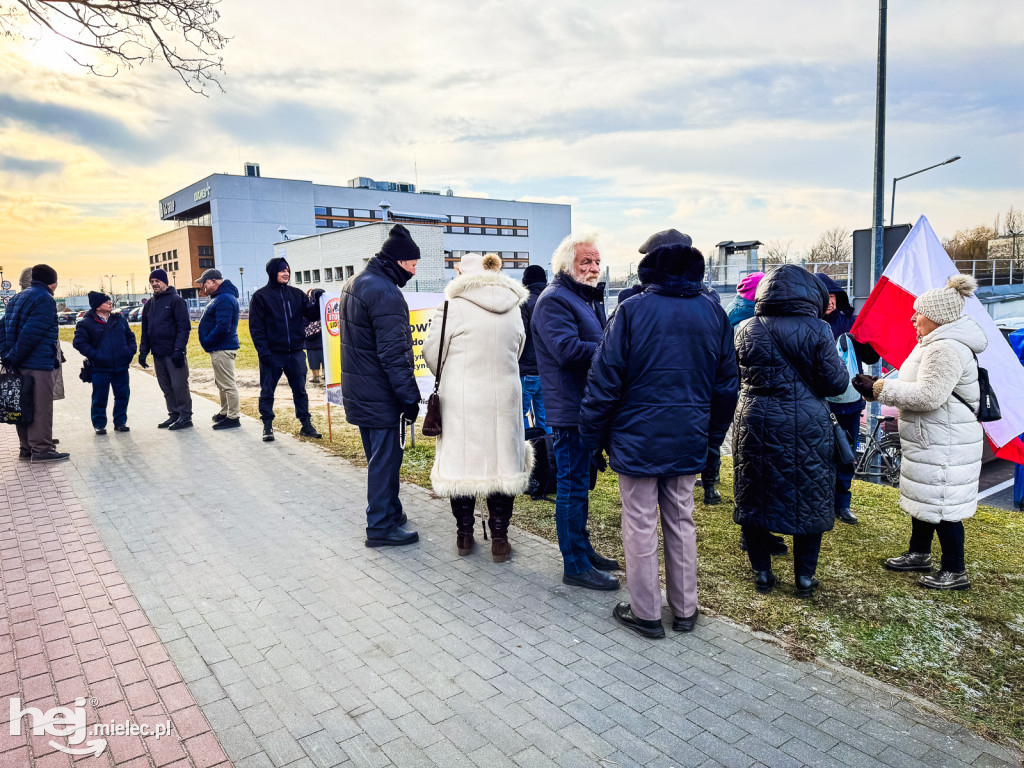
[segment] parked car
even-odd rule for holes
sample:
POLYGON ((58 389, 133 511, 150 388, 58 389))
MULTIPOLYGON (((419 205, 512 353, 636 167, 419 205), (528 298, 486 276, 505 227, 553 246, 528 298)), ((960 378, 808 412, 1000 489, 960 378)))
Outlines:
POLYGON ((57 313, 58 324, 63 325, 72 324, 76 321, 78 314, 77 312, 68 310, 57 313))
POLYGON ((125 314, 129 322, 141 322, 141 315, 143 307, 141 306, 131 308, 130 310, 125 310, 125 314))
POLYGON ((75 322, 81 321, 89 310, 82 310, 77 313, 75 322))

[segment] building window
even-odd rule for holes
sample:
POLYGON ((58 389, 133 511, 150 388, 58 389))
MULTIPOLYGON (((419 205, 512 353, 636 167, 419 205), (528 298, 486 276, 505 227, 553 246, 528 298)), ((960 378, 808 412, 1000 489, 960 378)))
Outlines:
POLYGON ((297 270, 294 274, 296 284, 300 284, 303 282, 302 277, 302 272, 297 270))
POLYGON ((199 258, 198 261, 198 267, 201 269, 208 269, 214 267, 214 260, 206 258, 199 258))
POLYGON ((171 258, 177 258, 177 251, 175 248, 171 253, 171 258))
POLYGON ((500 225, 503 226, 513 226, 513 220, 511 219, 504 219, 504 218, 500 220, 500 225))
POLYGON ((315 215, 320 216, 324 216, 328 215, 326 207, 315 207, 315 215))
POLYGON ((514 231, 517 236, 525 237, 528 236, 528 230, 524 229, 518 229, 514 231))
POLYGON ((333 268, 324 268, 324 281, 329 282, 333 281, 333 268))
POLYGON ((345 274, 346 278, 351 277, 354 275, 354 266, 345 266, 345 274))
POLYGON ((322 219, 316 219, 316 227, 321 228, 327 228, 329 225, 329 221, 322 219))
POLYGON ((465 223, 465 216, 451 215, 449 218, 450 222, 455 223, 465 223))
POLYGON ((303 274, 305 282, 311 282, 310 275, 310 271, 306 270, 303 274))
POLYGON ((485 218, 483 223, 487 225, 497 225, 499 221, 495 218, 485 218))
POLYGON ((470 216, 466 218, 466 223, 472 224, 476 224, 478 225, 482 223, 481 217, 474 217, 470 216))
POLYGON ((213 246, 206 246, 200 245, 197 249, 197 255, 201 257, 213 257, 213 246))
POLYGON ((497 235, 498 233, 498 229, 494 228, 485 228, 485 229, 484 233, 488 235, 497 235))
POLYGON ((178 262, 174 262, 171 270, 175 272, 178 271, 178 262))
POLYGON ((468 230, 468 234, 478 234, 476 235, 482 234, 482 229, 478 227, 469 227, 468 230))
POLYGON ((320 282, 320 270, 314 270, 312 271, 313 277, 312 282, 320 282))

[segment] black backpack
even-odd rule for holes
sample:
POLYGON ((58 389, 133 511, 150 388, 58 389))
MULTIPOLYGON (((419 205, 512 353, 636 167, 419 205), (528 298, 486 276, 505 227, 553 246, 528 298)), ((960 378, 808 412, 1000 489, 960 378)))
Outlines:
POLYGON ((527 493, 532 498, 554 501, 548 497, 556 492, 557 482, 557 476, 554 458, 553 435, 546 433, 544 429, 537 427, 531 427, 526 430, 525 439, 532 445, 534 452, 534 464, 527 493))
MULTIPOLYGON (((998 400, 990 383, 988 371, 978 364, 978 381, 980 393, 980 401, 978 411, 975 415, 978 421, 983 423, 1001 420, 1001 411, 998 400)), ((966 400, 954 391, 953 395, 973 412, 972 408, 966 400)), ((976 353, 974 357, 977 364, 979 362, 976 353)))

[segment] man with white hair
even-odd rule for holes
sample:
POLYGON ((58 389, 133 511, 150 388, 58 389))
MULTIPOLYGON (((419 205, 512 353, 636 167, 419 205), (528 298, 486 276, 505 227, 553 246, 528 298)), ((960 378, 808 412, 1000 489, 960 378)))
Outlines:
POLYGON ((606 323, 604 303, 604 283, 599 282, 601 259, 594 234, 570 234, 557 247, 552 257, 553 280, 536 301, 532 322, 537 364, 546 400, 546 422, 553 431, 557 475, 556 528, 563 561, 563 584, 599 590, 617 590, 620 581, 604 572, 618 570, 619 562, 598 555, 590 542, 587 522, 592 456, 584 446, 579 433, 580 410, 587 375, 606 323))

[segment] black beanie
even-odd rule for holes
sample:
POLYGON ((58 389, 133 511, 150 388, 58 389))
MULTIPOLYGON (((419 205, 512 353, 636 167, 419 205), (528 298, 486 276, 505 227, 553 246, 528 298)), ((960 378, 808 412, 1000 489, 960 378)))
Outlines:
POLYGON ((396 261, 420 260, 420 249, 413 240, 407 228, 400 224, 396 224, 390 231, 388 238, 381 247, 380 255, 396 261))
POLYGON ((153 270, 149 276, 149 280, 156 279, 166 284, 170 283, 167 273, 164 269, 158 268, 153 270))
POLYGON ((693 282, 702 281, 706 270, 705 261, 702 253, 697 249, 690 246, 679 244, 674 244, 655 248, 648 252, 637 268, 642 282, 647 282, 640 270, 654 270, 670 276, 677 276, 693 282))
POLYGON ((90 291, 88 295, 89 304, 92 309, 95 310, 104 303, 111 300, 110 297, 100 292, 90 291))
POLYGON ((43 264, 33 266, 31 276, 33 281, 38 281, 48 286, 58 282, 57 272, 50 266, 43 264))
POLYGON ((545 269, 538 265, 529 265, 524 271, 522 279, 523 285, 530 285, 536 283, 545 283, 547 282, 545 269))

